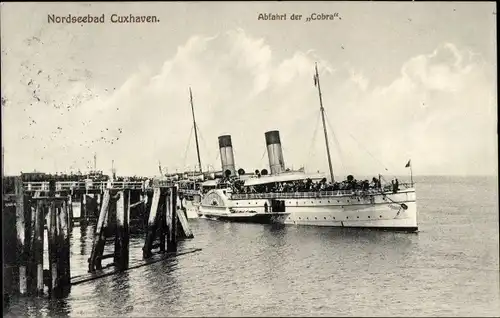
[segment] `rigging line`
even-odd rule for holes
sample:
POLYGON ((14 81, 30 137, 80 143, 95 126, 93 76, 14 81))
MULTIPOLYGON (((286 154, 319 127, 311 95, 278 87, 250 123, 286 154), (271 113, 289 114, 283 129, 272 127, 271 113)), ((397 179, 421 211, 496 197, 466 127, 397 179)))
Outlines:
MULTIPOLYGON (((200 130, 198 125, 197 124, 198 129, 198 133, 201 139, 207 155, 207 157, 211 157, 212 152, 211 152, 209 147, 208 147, 206 142, 200 130)), ((216 151, 216 155, 215 160, 216 162, 218 160, 220 155, 220 151, 216 151)), ((213 167, 212 164, 211 166, 213 167)), ((218 147, 217 148, 218 150, 218 147)))
POLYGON ((210 155, 210 153, 209 148, 208 148, 204 138, 203 137, 201 133, 201 131, 198 125, 196 124, 197 131, 199 136, 202 141, 205 148, 206 153, 209 155, 210 155))
POLYGON ((215 162, 216 160, 217 162, 218 157, 219 159, 220 152, 219 150, 216 154, 215 162))
POLYGON ((261 163, 267 151, 267 147, 264 147, 264 151, 261 157, 260 161, 261 163))
POLYGON ((190 144, 193 131, 194 130, 194 126, 192 126, 190 132, 187 145, 185 152, 183 163, 183 167, 185 167, 186 163, 187 155, 189 148, 190 144))
POLYGON ((309 163, 309 161, 311 157, 312 151, 314 148, 315 141, 319 125, 320 113, 317 113, 317 118, 315 128, 313 134, 313 135, 309 149, 306 159, 306 163, 309 163))
POLYGON ((382 162, 372 155, 367 149, 362 146, 360 142, 356 140, 352 134, 348 132, 352 139, 356 141, 360 147, 360 148, 364 150, 375 160, 387 171, 389 171, 382 162))
POLYGON ((336 145, 336 147, 335 147, 339 156, 340 164, 343 171, 346 171, 346 169, 343 163, 344 161, 344 156, 341 150, 340 144, 333 129, 328 116, 326 112, 325 111, 325 115, 327 123, 332 133, 333 138, 336 145))

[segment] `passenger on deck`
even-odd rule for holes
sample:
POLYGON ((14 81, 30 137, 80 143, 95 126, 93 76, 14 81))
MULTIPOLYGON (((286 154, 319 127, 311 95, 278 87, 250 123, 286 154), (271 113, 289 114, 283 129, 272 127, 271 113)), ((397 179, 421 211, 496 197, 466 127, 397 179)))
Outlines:
POLYGON ((398 189, 398 182, 396 178, 395 177, 392 181, 391 179, 391 184, 393 192, 393 193, 397 193, 398 189))

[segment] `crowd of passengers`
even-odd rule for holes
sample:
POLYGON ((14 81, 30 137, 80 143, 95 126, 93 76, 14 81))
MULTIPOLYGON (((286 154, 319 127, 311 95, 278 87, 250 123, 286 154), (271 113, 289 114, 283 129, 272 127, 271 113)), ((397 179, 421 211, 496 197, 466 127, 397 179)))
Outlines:
MULTIPOLYGON (((374 177, 371 181, 365 180, 356 180, 351 174, 343 182, 327 182, 326 178, 316 182, 310 179, 285 182, 279 182, 272 184, 267 184, 244 187, 244 181, 238 180, 228 183, 226 179, 225 183, 231 187, 233 193, 270 193, 268 192, 279 193, 311 192, 344 190, 365 191, 380 189, 382 189, 380 179, 374 177)), ((395 178, 388 187, 392 188, 393 193, 399 191, 399 181, 395 178)))

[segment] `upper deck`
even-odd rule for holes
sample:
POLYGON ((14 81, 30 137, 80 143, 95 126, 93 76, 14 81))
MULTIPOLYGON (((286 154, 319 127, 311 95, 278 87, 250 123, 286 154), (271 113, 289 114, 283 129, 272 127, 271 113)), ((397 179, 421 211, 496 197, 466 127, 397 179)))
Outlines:
MULTIPOLYGON (((346 190, 324 191, 291 192, 279 192, 257 193, 231 193, 230 198, 233 200, 266 199, 288 199, 311 198, 333 197, 358 196, 370 196, 386 194, 385 195, 394 193, 390 187, 386 187, 383 189, 377 189, 371 188, 367 190, 346 190)), ((400 188, 397 193, 416 192, 412 184, 407 183, 399 184, 400 188)))

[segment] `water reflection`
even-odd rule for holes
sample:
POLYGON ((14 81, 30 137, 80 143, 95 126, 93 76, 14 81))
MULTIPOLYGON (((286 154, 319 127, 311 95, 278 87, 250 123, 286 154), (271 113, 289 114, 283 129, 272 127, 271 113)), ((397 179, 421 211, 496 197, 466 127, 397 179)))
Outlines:
MULTIPOLYGON (((80 241, 79 239, 80 245, 80 255, 86 255, 87 253, 86 245, 87 239, 88 226, 84 225, 80 225, 79 230, 80 230, 80 241)), ((77 230, 79 229, 74 228, 73 227, 73 231, 77 230)))
POLYGON ((119 273, 112 278, 110 289, 110 297, 109 301, 111 301, 116 310, 116 315, 126 315, 130 314, 133 310, 133 302, 130 302, 131 296, 131 282, 130 273, 128 271, 119 273))
MULTIPOLYGON (((62 316, 66 317, 70 315, 72 311, 71 304, 68 300, 67 298, 60 298, 56 299, 51 299, 48 301, 47 310, 47 316, 51 317, 55 317, 55 316, 59 317, 62 316)), ((33 314, 36 315, 37 313, 33 314)))

